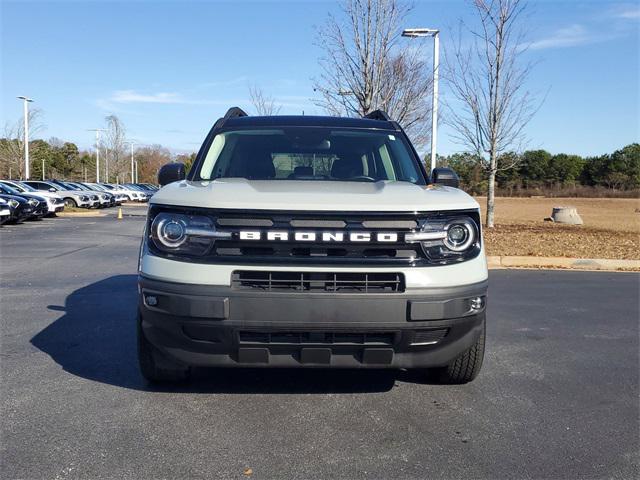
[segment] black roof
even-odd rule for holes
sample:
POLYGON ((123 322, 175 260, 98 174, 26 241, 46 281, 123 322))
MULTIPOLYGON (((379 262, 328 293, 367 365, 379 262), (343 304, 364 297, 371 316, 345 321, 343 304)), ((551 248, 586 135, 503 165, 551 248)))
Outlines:
POLYGON ((281 127, 290 126, 312 126, 335 127, 391 130, 399 130, 397 123, 390 121, 376 120, 365 118, 357 118, 322 116, 316 116, 298 115, 286 116, 245 116, 230 118, 224 122, 224 127, 277 126, 281 127))

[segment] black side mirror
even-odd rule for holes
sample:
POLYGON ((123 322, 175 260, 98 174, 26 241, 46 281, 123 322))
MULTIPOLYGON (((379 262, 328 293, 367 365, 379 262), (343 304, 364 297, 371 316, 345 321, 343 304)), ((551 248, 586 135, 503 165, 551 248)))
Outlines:
POLYGON ((163 165, 160 170, 158 174, 158 182, 162 187, 170 183, 186 179, 186 166, 182 163, 177 162, 163 165))
POLYGON ((459 188, 459 177, 453 169, 444 167, 434 168, 432 174, 432 183, 457 188, 459 188))

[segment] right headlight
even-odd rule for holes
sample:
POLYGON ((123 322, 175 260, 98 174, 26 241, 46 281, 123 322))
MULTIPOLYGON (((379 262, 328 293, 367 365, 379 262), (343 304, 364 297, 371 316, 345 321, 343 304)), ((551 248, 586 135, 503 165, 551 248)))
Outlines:
POLYGON ((80 200, 83 201, 87 201, 90 199, 86 196, 84 195, 80 197, 80 200))
POLYGON ((192 256, 201 256, 209 252, 216 239, 230 238, 231 234, 227 232, 218 232, 212 219, 206 216, 161 212, 156 215, 151 224, 150 233, 150 239, 154 247, 163 253, 192 256))
POLYGON ((18 207, 19 203, 17 200, 13 199, 9 199, 8 202, 9 205, 13 208, 14 208, 18 207))
POLYGON ((479 219, 475 219, 470 216, 457 216, 453 217, 438 217, 425 220, 422 224, 420 230, 406 234, 405 239, 406 243, 420 243, 425 254, 432 262, 443 264, 452 263, 469 259, 477 255, 480 250, 480 236, 479 219))

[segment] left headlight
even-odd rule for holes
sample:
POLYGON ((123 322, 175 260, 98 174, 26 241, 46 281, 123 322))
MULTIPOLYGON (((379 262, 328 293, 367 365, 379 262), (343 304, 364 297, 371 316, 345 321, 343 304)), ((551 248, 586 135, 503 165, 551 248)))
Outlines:
POLYGON ((9 199, 8 202, 9 205, 13 208, 14 208, 18 207, 19 203, 17 200, 13 199, 9 199))
POLYGON ((227 232, 218 232, 211 217, 164 212, 156 215, 151 225, 150 232, 150 238, 154 246, 159 250, 166 253, 201 256, 207 254, 217 239, 231 238, 231 234, 227 232))
POLYGON ((445 264, 467 260, 477 255, 480 250, 480 236, 479 219, 475 219, 470 216, 457 216, 448 218, 440 217, 426 220, 421 226, 420 230, 406 235, 405 240, 409 243, 419 243, 428 258, 435 263, 445 264))
POLYGON ((31 206, 35 206, 39 204, 38 200, 37 200, 33 198, 32 198, 28 200, 28 202, 31 206))

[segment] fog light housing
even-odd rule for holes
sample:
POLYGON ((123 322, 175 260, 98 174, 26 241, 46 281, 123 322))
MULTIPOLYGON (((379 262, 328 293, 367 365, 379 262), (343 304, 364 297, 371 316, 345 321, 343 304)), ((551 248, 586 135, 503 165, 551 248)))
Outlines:
POLYGON ((478 311, 482 309, 485 305, 484 297, 475 297, 470 299, 470 308, 473 310, 478 311))
POLYGON ((145 298, 145 302, 147 306, 151 306, 152 307, 157 306, 158 302, 158 298, 156 296, 150 295, 146 295, 145 298))

